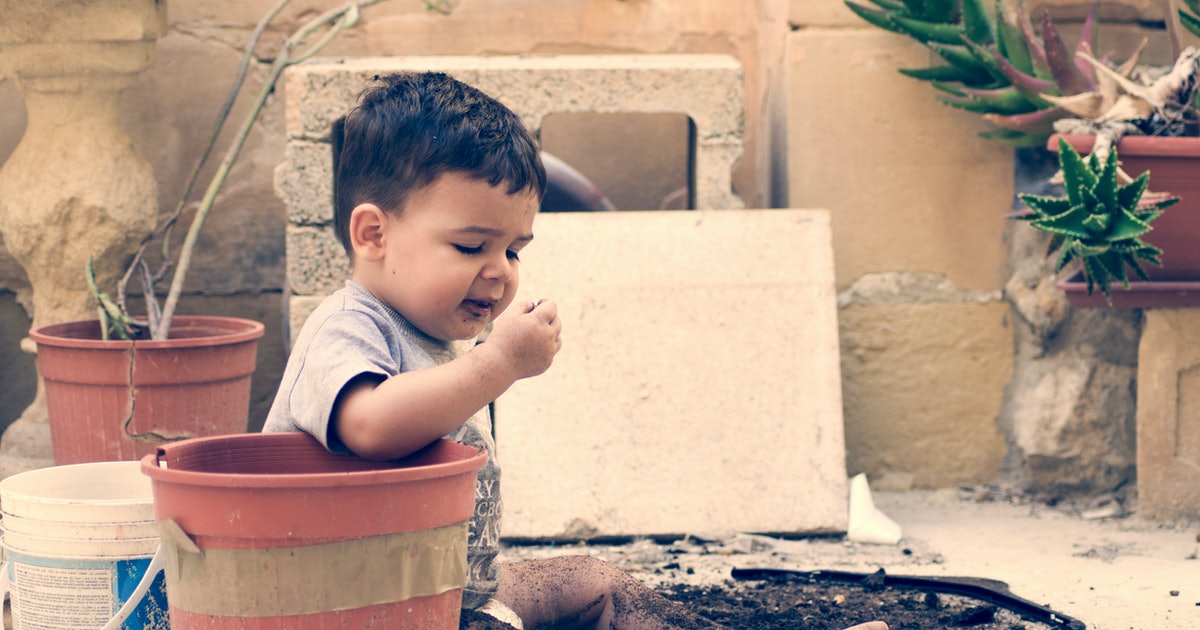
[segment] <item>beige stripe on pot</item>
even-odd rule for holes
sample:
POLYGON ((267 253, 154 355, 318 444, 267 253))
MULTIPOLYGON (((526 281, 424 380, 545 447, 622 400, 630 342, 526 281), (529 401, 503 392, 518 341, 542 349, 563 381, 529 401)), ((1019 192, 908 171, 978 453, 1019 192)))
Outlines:
POLYGON ((168 601, 171 607, 194 613, 217 616, 268 617, 346 610, 439 594, 467 585, 466 547, 468 526, 466 521, 437 528, 375 536, 309 546, 250 549, 199 549, 173 520, 159 522, 163 537, 168 601))

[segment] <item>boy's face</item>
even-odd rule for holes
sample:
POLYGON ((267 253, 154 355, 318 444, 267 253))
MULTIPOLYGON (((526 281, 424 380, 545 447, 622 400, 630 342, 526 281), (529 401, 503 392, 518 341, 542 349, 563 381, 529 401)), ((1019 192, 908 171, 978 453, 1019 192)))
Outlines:
POLYGON ((495 187, 457 172, 442 174, 432 185, 412 195, 400 216, 390 216, 385 228, 385 255, 379 286, 369 288, 425 334, 444 341, 472 339, 481 334, 485 327, 511 304, 518 288, 518 252, 532 240, 532 225, 539 203, 536 194, 526 190, 510 196, 503 185, 495 187))

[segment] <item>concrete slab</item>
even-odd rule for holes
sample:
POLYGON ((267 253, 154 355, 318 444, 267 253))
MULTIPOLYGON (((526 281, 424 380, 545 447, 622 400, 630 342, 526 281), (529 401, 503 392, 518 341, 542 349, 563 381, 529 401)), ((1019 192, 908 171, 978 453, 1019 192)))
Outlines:
POLYGON ((846 488, 836 310, 828 213, 817 209, 543 214, 535 222, 536 243, 522 252, 522 298, 555 298, 564 324, 564 347, 548 373, 517 383, 496 404, 498 458, 504 471, 506 537, 565 537, 656 534, 707 531, 804 532, 845 531, 846 488))
POLYGON ((1147 518, 1167 520, 1200 519, 1200 332, 1200 309, 1147 309, 1139 348, 1137 382, 1137 469, 1139 502, 1143 513, 1147 518))

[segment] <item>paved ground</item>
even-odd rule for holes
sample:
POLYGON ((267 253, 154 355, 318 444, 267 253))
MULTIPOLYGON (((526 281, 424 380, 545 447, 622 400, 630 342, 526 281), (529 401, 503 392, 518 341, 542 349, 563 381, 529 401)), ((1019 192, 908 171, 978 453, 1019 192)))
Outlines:
POLYGON ((859 544, 835 538, 788 540, 757 535, 697 532, 692 538, 662 544, 647 540, 610 545, 545 545, 508 547, 504 554, 511 559, 578 553, 597 555, 626 568, 647 583, 716 584, 728 579, 732 567, 871 572, 883 567, 891 575, 957 576, 989 578, 1006 582, 1014 594, 1080 620, 1095 630, 1200 629, 1200 523, 1164 524, 1147 523, 1135 516, 1084 518, 1076 510, 1008 499, 990 500, 959 491, 873 493, 876 506, 902 526, 903 539, 896 545, 859 544))
POLYGON ((536 557, 567 553, 594 554, 625 567, 651 585, 659 582, 718 583, 728 578, 732 567, 772 567, 805 570, 833 570, 872 572, 881 567, 893 575, 956 576, 989 578, 1006 582, 1014 594, 1085 622, 1091 628, 1101 630, 1200 629, 1200 562, 1197 558, 1200 523, 1150 524, 1134 516, 1101 517, 1103 507, 1085 519, 1078 510, 1008 499, 987 500, 958 491, 874 493, 876 506, 902 526, 903 540, 897 545, 858 544, 836 539, 789 540, 741 534, 696 533, 696 537, 668 544, 642 540, 616 545, 509 547, 505 553, 509 558, 536 557))

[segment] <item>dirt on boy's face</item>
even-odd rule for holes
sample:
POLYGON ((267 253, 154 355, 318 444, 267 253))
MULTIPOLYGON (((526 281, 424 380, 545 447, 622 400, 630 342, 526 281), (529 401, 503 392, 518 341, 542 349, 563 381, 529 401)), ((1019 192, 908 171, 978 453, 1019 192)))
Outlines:
POLYGON ((428 187, 411 196, 400 217, 391 217, 385 229, 384 275, 377 287, 368 287, 425 334, 444 341, 472 339, 512 303, 518 287, 519 251, 533 239, 532 226, 539 203, 536 195, 528 190, 510 196, 504 184, 494 187, 460 173, 446 173, 428 187))

